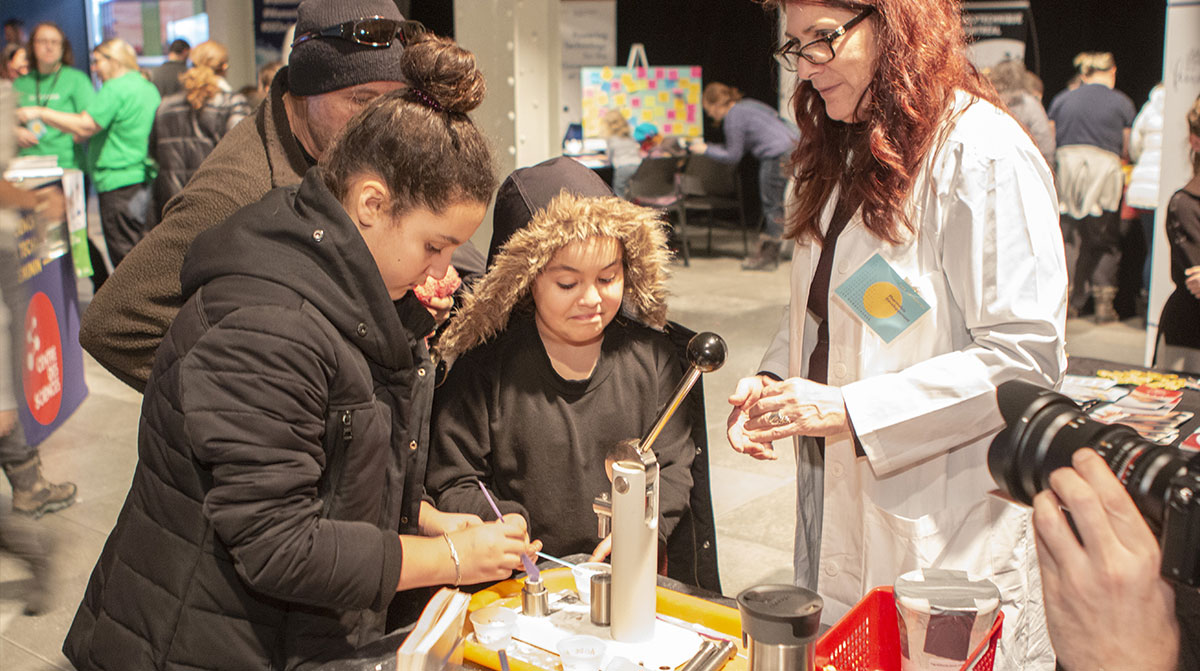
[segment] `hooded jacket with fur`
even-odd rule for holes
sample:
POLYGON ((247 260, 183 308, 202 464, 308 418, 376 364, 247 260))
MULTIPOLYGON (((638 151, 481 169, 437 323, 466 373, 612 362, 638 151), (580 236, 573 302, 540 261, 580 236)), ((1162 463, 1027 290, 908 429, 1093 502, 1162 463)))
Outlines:
MULTIPOLYGON (((673 344, 660 329, 666 322, 666 266, 669 259, 664 229, 655 212, 611 196, 606 187, 566 163, 542 165, 519 171, 501 187, 496 204, 497 219, 489 271, 470 293, 438 343, 440 356, 456 361, 435 396, 427 490, 437 497, 439 509, 494 517, 476 482, 483 481, 496 495, 502 512, 521 512, 530 523, 530 537, 542 540, 548 552, 561 555, 592 551, 599 542, 591 500, 611 487, 604 470, 608 449, 622 440, 640 438, 652 425, 682 376, 683 368, 673 344), (534 281, 558 251, 571 243, 597 237, 618 239, 624 251, 624 310, 606 328, 601 355, 589 378, 566 380, 553 369, 535 324, 531 294, 534 281)), ((660 540, 665 542, 689 507, 695 449, 689 413, 678 412, 653 446, 660 465, 660 540)))

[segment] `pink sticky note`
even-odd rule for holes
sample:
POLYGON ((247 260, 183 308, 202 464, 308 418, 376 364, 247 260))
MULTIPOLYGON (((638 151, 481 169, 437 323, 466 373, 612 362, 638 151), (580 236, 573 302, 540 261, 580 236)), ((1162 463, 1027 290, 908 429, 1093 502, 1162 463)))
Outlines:
POLYGON ((641 102, 640 98, 634 97, 630 102, 631 106, 635 108, 641 107, 640 106, 641 102))
POLYGON ((667 113, 667 118, 673 121, 676 117, 675 110, 668 110, 667 113))
POLYGON ((648 89, 657 89, 657 87, 658 81, 653 79, 652 79, 647 82, 648 89))
POLYGON ((661 68, 656 68, 655 71, 654 77, 657 79, 662 79, 663 77, 663 69, 661 68))
POLYGON ((701 78, 701 73, 702 71, 700 66, 693 66, 691 69, 691 73, 693 77, 697 78, 701 78))
POLYGON ((690 105, 687 114, 687 123, 695 123, 695 107, 690 105))
POLYGON ((615 81, 611 83, 611 91, 616 92, 620 90, 621 86, 619 82, 615 81))
POLYGON ((678 77, 678 71, 675 69, 670 69, 667 78, 670 79, 677 79, 678 77))
POLYGON ((635 69, 635 73, 638 78, 644 79, 646 76, 646 68, 640 66, 635 69))
POLYGON ((669 134, 673 133, 673 125, 669 123, 665 124, 664 125, 663 130, 664 134, 669 134))

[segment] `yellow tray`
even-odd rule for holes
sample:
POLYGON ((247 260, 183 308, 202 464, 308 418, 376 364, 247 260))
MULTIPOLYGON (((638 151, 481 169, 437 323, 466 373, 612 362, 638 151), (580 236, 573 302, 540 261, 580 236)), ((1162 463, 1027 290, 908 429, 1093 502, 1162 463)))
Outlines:
MULTIPOLYGON (((656 613, 698 624, 736 639, 739 653, 722 668, 726 671, 744 671, 747 667, 746 653, 741 644, 740 615, 736 609, 713 603, 701 598, 680 593, 660 586, 656 588, 656 613)), ((519 607, 523 579, 511 579, 496 584, 473 595, 468 609, 469 613, 495 603, 512 608, 519 607)), ((465 642, 464 655, 466 660, 491 669, 500 670, 498 653, 468 638, 465 642)), ((541 575, 548 591, 552 593, 564 590, 573 590, 575 586, 574 579, 569 569, 556 568, 541 571, 541 575)), ((542 667, 509 657, 510 671, 548 671, 542 667)), ((469 618, 464 625, 465 629, 470 629, 469 618)), ((561 666, 557 666, 549 671, 561 671, 561 666)))

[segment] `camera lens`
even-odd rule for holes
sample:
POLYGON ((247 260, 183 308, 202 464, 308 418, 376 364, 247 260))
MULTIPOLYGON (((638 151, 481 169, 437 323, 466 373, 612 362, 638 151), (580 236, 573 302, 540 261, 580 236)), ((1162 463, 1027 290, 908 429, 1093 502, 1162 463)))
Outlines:
POLYGON ((1186 466, 1188 458, 1175 449, 1150 443, 1129 427, 1118 424, 1108 425, 1089 419, 1073 401, 1063 395, 1027 382, 1014 380, 1001 384, 997 390, 997 401, 1007 426, 994 438, 988 453, 989 471, 1000 489, 1017 501, 1030 505, 1035 494, 1048 487, 1049 473, 1071 464, 1071 455, 1080 448, 1091 447, 1102 457, 1130 495, 1148 524, 1157 533, 1161 528, 1171 481, 1186 466))

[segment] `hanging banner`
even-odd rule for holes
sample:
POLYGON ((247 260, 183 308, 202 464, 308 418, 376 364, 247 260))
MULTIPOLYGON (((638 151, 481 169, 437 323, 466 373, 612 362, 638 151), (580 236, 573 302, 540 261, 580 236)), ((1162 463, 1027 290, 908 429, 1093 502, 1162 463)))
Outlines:
POLYGON ((256 71, 267 63, 284 60, 283 54, 291 49, 284 49, 289 32, 296 22, 300 2, 296 0, 254 0, 255 59, 256 63, 256 71))
MULTIPOLYGON (((963 21, 969 42, 970 60, 979 69, 990 67, 1005 60, 1025 60, 1027 45, 1036 50, 1032 42, 1032 19, 1029 2, 1025 0, 999 0, 995 1, 964 2, 963 7, 963 21)), ((1031 70, 1037 72, 1039 65, 1036 60, 1031 70)))

